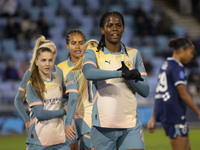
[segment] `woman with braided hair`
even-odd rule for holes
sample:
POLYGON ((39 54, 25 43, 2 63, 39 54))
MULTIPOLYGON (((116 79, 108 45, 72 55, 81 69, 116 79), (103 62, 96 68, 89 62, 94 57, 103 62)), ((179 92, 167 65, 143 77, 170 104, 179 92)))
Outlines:
MULTIPOLYGON (((73 68, 69 73, 67 77, 66 91, 65 94, 67 94, 69 98, 68 99, 68 105, 71 107, 68 107, 67 112, 66 119, 65 124, 66 122, 65 128, 65 132, 68 138, 71 140, 75 138, 80 141, 80 149, 83 150, 89 150, 91 147, 91 140, 90 136, 91 126, 91 116, 93 105, 91 91, 91 82, 86 80, 83 74, 82 69, 84 62, 84 58, 82 57, 73 68), (71 124, 73 117, 74 115, 74 129, 73 130, 73 126, 71 124)), ((98 43, 98 41, 94 40, 90 40, 86 42, 84 47, 84 51, 88 48, 97 47, 98 43)))
POLYGON ((124 33, 124 18, 119 12, 113 11, 104 13, 100 20, 100 28, 102 35, 101 39, 98 45, 98 47, 88 48, 85 53, 84 59, 83 74, 87 80, 92 80, 93 84, 92 89, 92 95, 94 95, 92 101, 94 104, 92 113, 91 146, 92 149, 114 150, 118 149, 119 150, 140 150, 145 149, 144 145, 142 125, 136 110, 137 106, 137 103, 135 95, 137 93, 144 97, 148 96, 149 90, 149 86, 147 80, 147 76, 140 53, 137 49, 126 47, 121 41, 122 34, 124 33))
MULTIPOLYGON (((61 75, 61 76, 63 79, 63 86, 66 87, 67 76, 69 72, 73 69, 74 65, 76 65, 80 58, 82 58, 83 54, 84 54, 83 51, 84 45, 86 41, 86 38, 84 34, 81 30, 77 29, 73 29, 69 31, 66 36, 66 46, 69 51, 68 59, 58 64, 56 68, 56 72, 61 75)), ((67 136, 67 141, 70 145, 71 150, 77 150, 78 148, 78 141, 76 138, 72 139, 69 139, 67 136)), ((66 125, 68 128, 68 130, 74 130, 70 127, 73 127, 73 119, 72 121, 68 121, 66 125)), ((65 104, 65 105, 67 109, 68 104, 65 104)), ((65 92, 65 89, 64 90, 65 92)), ((66 98, 67 100, 67 97, 66 98)))

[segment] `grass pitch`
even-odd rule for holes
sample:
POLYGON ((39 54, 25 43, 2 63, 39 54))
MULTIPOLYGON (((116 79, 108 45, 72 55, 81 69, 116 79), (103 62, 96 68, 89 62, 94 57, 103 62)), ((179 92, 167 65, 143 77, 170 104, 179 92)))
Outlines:
MULTIPOLYGON (((144 130, 144 137, 146 150, 171 150, 170 143, 168 137, 166 137, 163 129, 161 128, 157 128, 154 133, 149 133, 147 129, 144 130)), ((0 150, 25 150, 26 148, 26 143, 25 145, 26 137, 28 135, 18 135, 14 134, 16 135, 0 135, 0 150)), ((200 129, 194 128, 190 128, 189 137, 192 150, 199 150, 200 144, 199 140, 200 136, 200 129)))
MULTIPOLYGON (((149 133, 147 129, 144 130, 144 137, 146 150, 171 150, 170 142, 169 139, 165 134, 164 130, 161 128, 154 130, 154 133, 149 133)), ((200 144, 199 140, 200 136, 200 129, 198 128, 190 128, 189 131, 189 137, 191 148, 193 150, 199 150, 200 148, 200 144)))

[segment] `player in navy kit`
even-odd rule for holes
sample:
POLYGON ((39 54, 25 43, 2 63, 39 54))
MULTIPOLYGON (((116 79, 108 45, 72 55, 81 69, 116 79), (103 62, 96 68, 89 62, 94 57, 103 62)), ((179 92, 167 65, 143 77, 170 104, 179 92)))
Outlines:
POLYGON ((193 57, 194 53, 194 47, 193 43, 189 40, 184 38, 178 38, 176 39, 171 39, 168 45, 173 51, 173 55, 165 61, 160 70, 158 77, 158 82, 156 90, 154 107, 152 117, 149 122, 148 125, 150 132, 153 132, 155 127, 155 122, 161 122, 166 134, 170 138, 170 142, 173 150, 190 150, 190 147, 188 134, 189 130, 188 129, 188 125, 186 121, 186 106, 189 106, 194 112, 198 114, 200 120, 200 110, 196 104, 193 101, 191 97, 188 93, 186 87, 186 79, 184 71, 184 67, 183 64, 188 64, 193 57))

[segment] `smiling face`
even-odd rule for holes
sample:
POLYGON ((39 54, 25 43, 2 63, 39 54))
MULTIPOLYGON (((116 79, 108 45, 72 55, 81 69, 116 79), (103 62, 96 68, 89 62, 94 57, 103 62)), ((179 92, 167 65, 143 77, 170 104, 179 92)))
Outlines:
POLYGON ((69 50, 70 56, 70 57, 72 60, 79 59, 83 56, 83 51, 85 40, 82 34, 78 33, 75 33, 71 34, 69 39, 69 43, 66 45, 68 50, 69 50))
POLYGON ((35 63, 39 70, 41 76, 43 77, 51 74, 54 64, 54 59, 53 54, 52 52, 44 51, 45 52, 40 52, 40 53, 37 58, 36 57, 35 63))
POLYGON ((124 33, 124 26, 123 26, 121 18, 117 15, 114 14, 109 16, 105 19, 105 23, 103 28, 101 28, 101 33, 105 35, 105 41, 106 43, 115 44, 120 43, 121 41, 122 34, 124 33))

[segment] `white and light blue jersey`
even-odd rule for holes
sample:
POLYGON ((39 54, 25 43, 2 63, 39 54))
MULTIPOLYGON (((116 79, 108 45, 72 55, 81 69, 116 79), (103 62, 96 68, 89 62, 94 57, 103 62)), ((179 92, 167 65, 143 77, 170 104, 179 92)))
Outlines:
POLYGON ((65 87, 66 87, 65 83, 66 85, 67 77, 68 73, 73 69, 74 65, 71 61, 70 58, 70 56, 68 59, 58 64, 56 68, 56 72, 61 75, 61 76, 63 80, 63 85, 65 85, 65 87))
MULTIPOLYGON (((25 89, 30 78, 31 72, 30 68, 27 70, 26 71, 24 74, 21 82, 18 90, 23 92, 25 89)), ((55 72, 56 70, 56 66, 55 64, 52 70, 52 72, 55 72)))
POLYGON ((31 118, 28 136, 26 143, 44 146, 49 146, 58 144, 63 143, 65 143, 66 139, 65 137, 64 126, 63 117, 52 117, 51 119, 43 120, 39 120, 36 116, 32 110, 34 106, 40 105, 43 106, 43 110, 56 111, 61 110, 62 106, 62 99, 63 95, 62 86, 62 80, 61 76, 55 73, 52 73, 52 80, 50 81, 45 81, 44 79, 45 88, 44 97, 44 101, 41 100, 37 95, 37 94, 33 88, 31 82, 28 82, 27 87, 27 91, 26 98, 29 106, 30 112, 30 118, 31 118))
MULTIPOLYGON (((78 89, 79 83, 79 81, 77 84, 77 79, 76 75, 79 76, 81 72, 79 71, 71 71, 68 75, 67 79, 66 90, 65 94, 69 94, 68 107, 66 119, 66 125, 70 125, 72 121, 72 119, 74 116, 75 128, 77 138, 80 138, 80 136, 90 132, 91 126, 92 125, 91 121, 91 117, 93 104, 88 97, 88 95, 83 96, 82 93, 80 93, 78 89)), ((85 88, 87 88, 86 86, 85 88)))
MULTIPOLYGON (((97 51, 97 48, 87 49, 85 53, 83 72, 87 78, 87 72, 91 74, 90 76, 93 78, 92 94, 94 104, 93 108, 92 117, 92 125, 105 128, 130 128, 135 127, 136 123, 136 118, 137 110, 136 112, 137 104, 135 94, 136 90, 129 82, 122 77, 122 73, 116 69, 121 68, 121 61, 124 61, 129 70, 133 69, 137 69, 144 78, 146 78, 146 73, 141 56, 138 50, 132 48, 126 47, 127 54, 123 46, 121 46, 121 51, 118 53, 112 53, 104 47, 104 51, 97 51), (91 67, 96 68, 95 71, 90 72, 91 67)), ((139 86, 140 81, 136 82, 139 86)))
POLYGON ((169 123, 173 124, 184 123, 186 120, 185 116, 186 110, 186 105, 182 99, 180 97, 176 87, 177 85, 182 84, 186 85, 186 80, 184 70, 184 66, 174 58, 167 58, 167 59, 162 66, 158 77, 158 82, 156 90, 155 99, 155 109, 156 121, 160 121, 164 123, 169 123))

